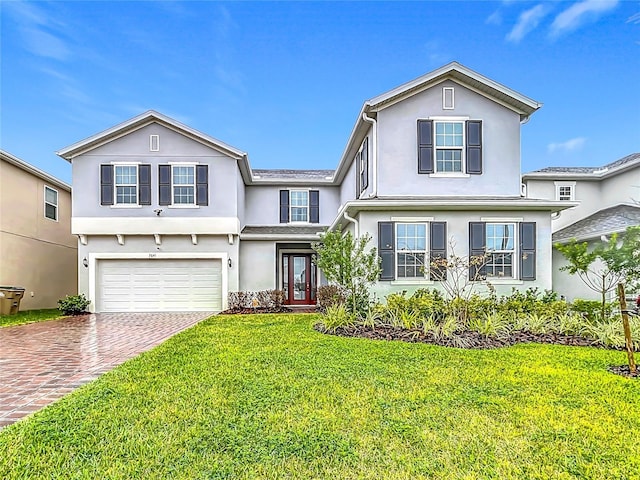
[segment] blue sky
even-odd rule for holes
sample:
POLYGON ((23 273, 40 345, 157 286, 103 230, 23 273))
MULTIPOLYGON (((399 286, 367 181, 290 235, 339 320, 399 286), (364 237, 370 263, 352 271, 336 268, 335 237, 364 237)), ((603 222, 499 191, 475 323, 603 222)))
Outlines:
POLYGON ((568 1, 510 1, 494 2, 276 2, 1 2, 1 102, 0 147, 69 183, 71 166, 54 152, 152 108, 246 152, 254 168, 336 168, 362 102, 454 60, 545 105, 522 128, 522 168, 524 172, 547 166, 603 165, 640 149, 640 1, 592 0, 568 1))

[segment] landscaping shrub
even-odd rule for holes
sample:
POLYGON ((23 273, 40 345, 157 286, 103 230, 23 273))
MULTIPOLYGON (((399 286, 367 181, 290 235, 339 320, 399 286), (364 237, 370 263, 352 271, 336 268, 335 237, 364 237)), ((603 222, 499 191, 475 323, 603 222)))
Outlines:
POLYGON ((317 290, 317 307, 320 312, 325 313, 329 307, 340 305, 344 305, 346 302, 346 293, 343 287, 336 285, 322 285, 317 290))
MULTIPOLYGON (((594 324, 601 322, 602 308, 602 304, 600 301, 592 300, 587 300, 575 299, 570 307, 572 312, 582 315, 589 323, 594 324)), ((605 304, 605 319, 609 319, 613 315, 613 311, 618 307, 617 302, 610 302, 605 304)))
POLYGON ((86 298, 84 294, 79 295, 67 296, 63 299, 58 300, 58 309, 65 315, 77 315, 81 314, 86 313, 86 309, 91 302, 86 298))
POLYGON ((348 327, 354 325, 356 322, 356 317, 352 312, 348 310, 344 303, 327 307, 326 313, 323 317, 323 321, 324 325, 328 331, 334 331, 339 327, 348 327))

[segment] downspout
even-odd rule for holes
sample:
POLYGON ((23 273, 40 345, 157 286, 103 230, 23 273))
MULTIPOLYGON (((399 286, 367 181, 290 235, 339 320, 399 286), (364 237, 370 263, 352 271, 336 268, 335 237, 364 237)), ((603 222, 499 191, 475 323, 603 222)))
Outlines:
POLYGON ((369 117, 364 111, 362 117, 364 121, 372 124, 372 187, 372 191, 369 195, 369 198, 373 198, 377 197, 377 121, 373 118, 369 117))
POLYGON ((359 225, 358 221, 354 218, 348 215, 345 208, 343 215, 344 218, 354 224, 354 237, 357 238, 359 237, 359 225))

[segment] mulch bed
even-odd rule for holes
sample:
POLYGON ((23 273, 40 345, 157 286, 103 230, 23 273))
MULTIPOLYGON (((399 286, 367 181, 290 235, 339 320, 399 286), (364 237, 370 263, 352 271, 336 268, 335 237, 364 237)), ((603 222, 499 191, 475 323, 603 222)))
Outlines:
POLYGON ((617 374, 629 378, 636 378, 640 377, 640 370, 637 369, 636 371, 632 373, 628 365, 623 365, 621 366, 611 366, 607 369, 612 373, 617 374))

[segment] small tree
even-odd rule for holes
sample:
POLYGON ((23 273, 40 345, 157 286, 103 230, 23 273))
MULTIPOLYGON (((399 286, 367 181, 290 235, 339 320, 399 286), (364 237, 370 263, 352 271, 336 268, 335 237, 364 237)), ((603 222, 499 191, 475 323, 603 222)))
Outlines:
POLYGON ((601 295, 601 320, 605 320, 606 314, 606 295, 615 289, 617 284, 625 280, 630 284, 637 284, 640 274, 640 227, 629 227, 620 240, 618 235, 614 234, 605 242, 597 244, 594 248, 590 249, 587 242, 578 242, 574 239, 564 245, 556 243, 555 248, 560 251, 569 263, 559 270, 567 271, 572 275, 577 275, 587 287, 601 295))
POLYGON ((321 242, 313 243, 312 247, 317 253, 317 265, 322 271, 329 282, 333 282, 343 287, 347 295, 348 305, 354 314, 365 309, 368 305, 370 300, 368 287, 376 281, 380 273, 380 261, 378 257, 376 248, 366 249, 371 237, 368 233, 355 239, 350 232, 343 234, 340 228, 333 231, 328 231, 321 235, 321 242))

